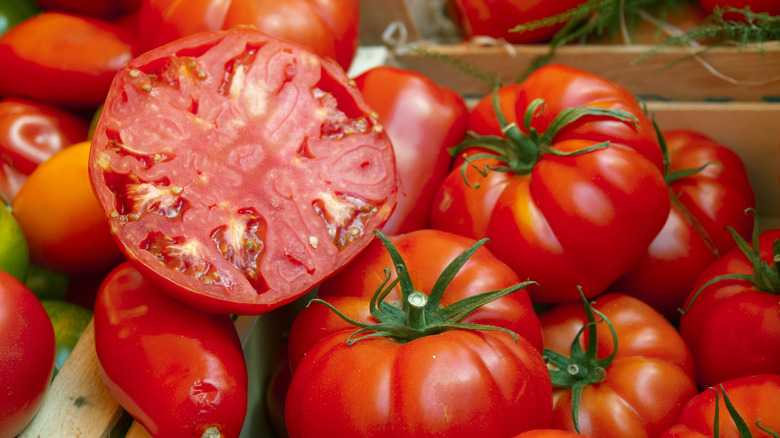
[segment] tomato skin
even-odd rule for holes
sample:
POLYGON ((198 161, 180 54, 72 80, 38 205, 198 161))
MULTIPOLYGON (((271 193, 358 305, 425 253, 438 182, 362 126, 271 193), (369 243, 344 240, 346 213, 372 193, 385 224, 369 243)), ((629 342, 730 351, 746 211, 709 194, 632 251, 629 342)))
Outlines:
MULTIPOLYGON (((753 437, 766 437, 771 436, 756 426, 758 419, 761 426, 775 432, 780 429, 780 374, 759 374, 732 379, 722 382, 723 387, 717 386, 719 410, 719 438, 740 438, 739 434, 723 400, 723 390, 749 428, 753 437)), ((690 400, 683 409, 677 422, 663 433, 662 438, 702 438, 714 436, 715 412, 715 391, 709 387, 690 400)))
POLYGON ((343 70, 334 61, 316 56, 310 50, 245 26, 229 30, 196 34, 148 52, 128 63, 117 75, 95 130, 90 159, 90 177, 107 220, 123 252, 162 290, 203 310, 219 313, 262 314, 302 296, 357 255, 389 217, 397 200, 397 172, 391 141, 343 70))
POLYGON ((36 168, 22 186, 13 201, 13 212, 28 241, 31 263, 58 273, 69 275, 86 275, 110 269, 120 263, 124 258, 112 236, 90 183, 88 169, 88 159, 90 151, 90 143, 86 141, 68 147, 55 154, 36 168))
POLYGON ((0 270, 0 352, 0 392, 5 395, 0 398, 0 438, 12 438, 18 435, 32 419, 39 407, 49 386, 54 369, 55 351, 55 339, 53 327, 45 310, 35 295, 20 282, 9 274, 0 270))
POLYGON ((568 438, 587 437, 587 435, 580 434, 573 432, 557 429, 538 429, 529 431, 516 435, 514 438, 568 438))
POLYGON ((476 36, 487 36, 503 39, 510 43, 516 44, 529 43, 541 43, 549 41, 553 35, 562 28, 563 24, 544 27, 534 30, 523 32, 510 32, 509 30, 520 24, 528 23, 535 20, 551 17, 572 9, 585 2, 585 0, 565 0, 561 1, 527 0, 451 0, 450 3, 466 39, 476 36))
POLYGON ((226 437, 238 437, 243 425, 247 407, 247 369, 240 341, 230 316, 205 313, 184 304, 155 289, 128 261, 113 270, 106 278, 98 294, 94 310, 95 345, 101 379, 120 404, 155 437, 202 436, 207 428, 214 426, 226 437))
MULTIPOLYGON (((579 408, 579 426, 581 434, 603 437, 638 436, 657 437, 676 420, 684 404, 697 393, 693 358, 689 349, 675 328, 657 312, 636 298, 621 294, 605 294, 594 300, 593 307, 604 314, 613 323, 618 339, 617 357, 606 369, 606 379, 584 388, 579 408)), ((587 322, 582 302, 562 303, 538 315, 542 324, 545 348, 567 356, 577 333, 587 322)), ((554 388, 553 428, 574 431, 571 407, 571 389, 554 388)), ((598 358, 608 357, 614 350, 612 335, 603 321, 597 326, 598 358)), ((579 339, 584 350, 587 346, 587 333, 579 339)))
MULTIPOLYGON (((586 116, 563 128, 554 138, 552 147, 563 152, 579 151, 607 140, 611 146, 574 156, 542 155, 527 175, 516 175, 511 172, 488 171, 487 182, 474 177, 470 182, 482 185, 476 189, 467 186, 460 174, 460 166, 455 167, 444 181, 434 201, 431 213, 431 227, 490 239, 492 252, 516 271, 517 276, 539 282, 527 289, 534 303, 552 303, 576 299, 580 285, 588 298, 598 295, 633 266, 662 227, 668 215, 670 204, 662 173, 663 159, 654 129, 633 96, 621 86, 589 73, 561 65, 548 65, 538 70, 519 86, 498 96, 515 99, 515 117, 522 117, 530 103, 539 98, 546 100, 545 110, 531 121, 531 126, 540 133, 546 130, 555 116, 566 108, 584 106, 625 110, 638 119, 636 128, 628 123, 598 116, 586 116)), ((471 111, 487 133, 495 135, 494 116, 485 115, 493 109, 488 95, 471 111)), ((474 163, 480 168, 488 159, 474 163)), ((508 118, 507 123, 519 122, 508 118)))
POLYGON ((41 163, 60 150, 69 145, 87 140, 88 122, 82 117, 74 113, 55 106, 19 98, 6 98, 0 100, 0 155, 22 173, 28 175, 41 163))
POLYGON ((679 311, 700 273, 717 259, 735 247, 735 242, 726 227, 731 226, 742 238, 749 239, 753 226, 752 218, 744 213, 746 209, 755 207, 755 198, 745 166, 737 154, 729 148, 700 133, 688 130, 663 131, 667 144, 670 163, 669 171, 673 172, 698 168, 709 163, 720 163, 709 165, 699 172, 672 182, 669 186, 672 206, 668 220, 637 265, 611 286, 611 290, 626 293, 641 299, 673 321, 679 320, 679 311))
POLYGON ((525 430, 546 426, 549 421, 551 400, 549 376, 539 352, 521 337, 516 344, 509 334, 500 332, 452 330, 400 344, 384 337, 367 338, 350 345, 345 342, 352 330, 335 333, 323 339, 310 349, 294 373, 286 401, 285 413, 288 432, 291 438, 307 436, 334 437, 352 436, 375 437, 468 437, 478 431, 485 436, 510 436, 525 430))
POLYGON ((368 70, 354 79, 367 104, 378 113, 378 119, 392 140, 400 175, 399 197, 394 212, 382 229, 385 235, 401 234, 428 227, 429 206, 440 184, 448 172, 451 161, 447 148, 454 146, 465 138, 468 110, 462 97, 453 90, 438 85, 421 73, 389 66, 380 66, 368 70))
MULTIPOLYGON (((736 248, 713 263, 702 272, 691 291, 683 308, 688 310, 680 316, 680 333, 690 346, 696 361, 700 388, 706 388, 723 381, 754 374, 775 373, 780 369, 780 315, 777 310, 777 294, 760 291, 750 281, 734 279, 719 281, 703 289, 691 304, 692 297, 706 282, 724 274, 753 274, 753 266, 740 249, 736 248)), ((780 236, 779 228, 763 232, 759 237, 759 247, 762 259, 772 265, 772 245, 780 236)))
MULTIPOLYGON (((324 299, 355 320, 366 322, 376 322, 369 312, 369 303, 372 295, 384 279, 383 269, 393 267, 392 259, 379 238, 375 238, 364 251, 342 270, 322 283, 318 290, 318 297, 324 299)), ((423 293, 428 294, 445 267, 457 256, 474 243, 473 239, 441 231, 424 229, 388 238, 406 262, 413 285, 423 293)), ((497 259, 483 246, 477 250, 454 278, 444 294, 441 305, 445 306, 468 296, 512 286, 521 282, 508 266, 497 259)), ((463 322, 490 325, 507 328, 524 338, 538 351, 542 350, 541 327, 525 290, 519 290, 481 307, 465 318, 463 322)), ((311 304, 300 311, 291 328, 289 345, 291 366, 295 369, 303 356, 319 340, 329 334, 352 327, 323 304, 311 304)), ((400 298, 400 288, 396 288, 387 298, 388 303, 400 298)))
POLYGON ((104 100, 114 74, 125 63, 131 59, 133 38, 127 31, 113 24, 97 19, 54 11, 46 11, 18 24, 0 37, 0 88, 0 95, 28 98, 52 104, 81 109, 96 109, 104 100))
POLYGON ((267 1, 245 0, 191 0, 184 2, 173 0, 142 0, 139 23, 142 49, 148 50, 183 37, 204 31, 225 30, 235 26, 250 25, 270 35, 292 41, 308 47, 317 54, 334 59, 346 70, 350 65, 358 46, 359 38, 359 2, 355 0, 285 0, 267 1))

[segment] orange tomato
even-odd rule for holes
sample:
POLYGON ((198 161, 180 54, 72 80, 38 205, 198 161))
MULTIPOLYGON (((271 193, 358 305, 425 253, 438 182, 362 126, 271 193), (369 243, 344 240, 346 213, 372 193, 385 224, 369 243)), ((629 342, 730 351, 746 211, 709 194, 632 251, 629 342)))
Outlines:
POLYGON ((32 263, 56 272, 72 275, 89 274, 103 271, 116 265, 124 259, 110 232, 108 224, 91 186, 88 172, 89 140, 68 147, 55 154, 38 166, 23 184, 13 201, 13 212, 27 239, 32 263))

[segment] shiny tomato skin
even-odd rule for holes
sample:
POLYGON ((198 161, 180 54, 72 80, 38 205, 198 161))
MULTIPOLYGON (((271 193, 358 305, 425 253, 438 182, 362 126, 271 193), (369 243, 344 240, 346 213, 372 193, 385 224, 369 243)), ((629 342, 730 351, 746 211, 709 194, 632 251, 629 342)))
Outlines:
MULTIPOLYGON (((775 373, 780 369, 780 315, 777 310, 778 302, 776 294, 759 290, 751 281, 736 279, 719 281, 703 289, 691 303, 693 296, 708 281, 725 274, 753 274, 753 266, 738 247, 729 253, 714 262, 701 273, 686 300, 680 320, 680 332, 690 347, 696 361, 700 388, 706 388, 723 381, 754 374, 775 373)), ((772 245, 780 236, 780 228, 764 231, 759 237, 759 246, 762 259, 772 265, 772 245)))
POLYGON ((155 437, 202 436, 208 427, 216 427, 225 437, 238 437, 243 425, 247 407, 247 368, 239 338, 229 315, 205 313, 184 304, 155 289, 128 261, 114 269, 106 278, 98 294, 94 311, 95 345, 101 379, 118 402, 155 437))
POLYGON ((33 418, 41 404, 52 378, 55 361, 55 338, 52 324, 43 306, 34 294, 19 281, 7 273, 0 271, 0 352, 0 392, 4 395, 0 400, 0 438, 12 438, 18 435, 33 418))
MULTIPOLYGON (((610 146, 573 156, 542 155, 528 173, 516 175, 511 172, 488 171, 488 182, 475 177, 468 181, 481 184, 477 189, 465 185, 458 162, 443 183, 434 201, 431 213, 431 227, 491 239, 491 251, 516 271, 519 277, 536 281, 540 286, 531 285, 527 290, 535 303, 551 303, 577 299, 577 285, 589 298, 598 295, 633 266, 662 227, 671 206, 662 173, 663 159, 653 126, 631 93, 622 87, 590 73, 561 65, 548 65, 538 70, 515 89, 499 94, 500 98, 515 99, 514 117, 523 117, 530 102, 540 98, 546 102, 545 109, 532 120, 531 126, 540 133, 546 130, 555 116, 564 109, 582 106, 623 110, 636 116, 637 125, 598 116, 586 116, 565 127, 553 138, 552 147, 562 152, 574 152, 608 141, 610 146)), ((495 116, 488 115, 492 108, 489 94, 472 110, 472 117, 478 117, 485 134, 495 135, 495 116)), ((508 123, 522 124, 522 120, 507 119, 508 123)), ((481 169, 487 158, 474 164, 481 169)), ((476 172, 471 165, 466 172, 476 172)))
MULTIPOLYGON (((693 358, 689 349, 675 328, 656 311, 636 298, 621 294, 605 294, 595 299, 593 307, 604 314, 613 323, 618 339, 617 356, 606 369, 605 380, 584 388, 579 408, 579 431, 583 434, 596 437, 657 437, 676 420, 684 404, 697 393, 693 358)), ((577 333, 587 322, 582 302, 561 303, 539 315, 542 326, 545 348, 567 356, 577 333)), ((554 402, 552 428, 574 431, 571 406, 571 389, 554 388, 554 402)), ((598 358, 608 357, 614 350, 613 338, 605 322, 597 324, 598 358)), ((584 350, 587 346, 587 330, 579 340, 584 350)))
POLYGON ((260 314, 290 302, 310 290, 358 254, 392 213, 397 197, 397 173, 391 141, 343 70, 333 60, 318 57, 305 48, 247 27, 192 35, 137 57, 117 74, 93 136, 90 163, 91 181, 120 249, 162 290, 203 310, 221 313, 260 314))
POLYGON ((379 121, 392 140, 400 175, 399 197, 394 212, 382 229, 385 235, 401 234, 428 227, 429 208, 441 182, 448 172, 452 158, 446 150, 465 139, 468 110, 462 96, 451 89, 438 85, 422 73, 390 66, 380 66, 371 69, 354 78, 358 88, 371 108, 377 112, 379 121))
POLYGON ((365 437, 472 437, 477 432, 482 436, 509 436, 526 430, 546 426, 549 422, 551 400, 549 376, 539 352, 522 337, 516 343, 507 332, 452 330, 401 344, 384 337, 367 338, 348 346, 345 339, 354 330, 346 330, 327 336, 310 349, 294 373, 286 401, 285 414, 288 433, 291 438, 311 436, 326 437, 360 436, 365 437))
POLYGON ((235 26, 252 26, 275 37, 287 39, 308 47, 317 54, 335 59, 345 70, 350 66, 360 40, 358 31, 360 19, 358 0, 283 0, 269 1, 245 0, 191 0, 184 2, 173 0, 142 0, 139 22, 140 42, 142 49, 148 50, 188 35, 204 31, 225 30, 235 26))
POLYGON ((69 275, 88 275, 112 268, 125 259, 112 236, 89 180, 88 162, 91 142, 85 141, 70 146, 58 152, 38 166, 23 184, 12 203, 13 212, 28 241, 31 263, 58 273, 69 275))
MULTIPOLYGON (((395 278, 392 260, 380 239, 376 238, 361 254, 342 270, 321 284, 317 296, 327 301, 353 319, 368 323, 376 322, 369 312, 369 304, 372 294, 384 279, 384 268, 390 268, 395 278)), ((401 235, 388 237, 407 265, 412 282, 416 289, 428 294, 445 267, 458 255, 465 251, 475 240, 443 231, 423 229, 401 235)), ((484 246, 477 250, 453 279, 443 296, 442 307, 469 296, 513 286, 521 282, 508 266, 497 259, 484 246)), ((541 327, 525 290, 519 290, 483 306, 463 319, 464 323, 484 324, 506 328, 526 339, 538 352, 542 350, 541 327)), ((290 333, 289 347, 291 364, 294 370, 305 354, 317 341, 329 334, 352 327, 324 305, 312 304, 301 310, 294 321, 290 333)), ((400 294, 398 287, 387 298, 387 302, 398 301, 400 294)))
POLYGON ((41 163, 60 150, 69 145, 87 140, 88 124, 86 119, 75 113, 55 106, 19 98, 0 99, 0 155, 12 164, 14 168, 23 173, 28 175, 41 163))
POLYGON ((0 88, 0 95, 21 97, 73 108, 94 110, 104 101, 114 74, 124 64, 131 59, 133 38, 127 31, 113 24, 97 19, 54 11, 46 11, 20 23, 0 37, 0 88))
POLYGON ((780 428, 780 374, 758 374, 728 380, 722 383, 723 387, 707 388, 689 401, 683 409, 677 422, 662 434, 660 438, 702 438, 714 436, 715 414, 715 390, 717 390, 719 407, 718 422, 720 438, 740 438, 741 436, 728 412, 723 396, 724 392, 748 426, 753 437, 771 437, 766 431, 759 429, 758 425, 776 433, 780 428))
POLYGON ((700 273, 717 259, 735 247, 735 242, 726 227, 731 227, 745 239, 749 239, 753 226, 753 219, 744 213, 747 208, 755 208, 755 196, 744 164, 739 156, 731 149, 698 132, 687 130, 663 131, 670 162, 669 173, 693 169, 712 163, 699 172, 672 182, 669 186, 672 206, 669 217, 664 227, 649 246, 644 256, 627 274, 616 281, 609 289, 619 292, 623 292, 641 299, 673 321, 679 320, 679 311, 700 273))
POLYGON ((109 20, 140 10, 141 0, 36 0, 43 9, 67 12, 75 14, 109 20))
POLYGON ((543 43, 549 41, 555 33, 562 28, 564 24, 558 24, 524 32, 510 32, 515 26, 537 20, 552 17, 572 9, 585 2, 585 0, 566 0, 560 1, 534 0, 450 0, 457 21, 467 39, 477 36, 486 36, 502 39, 512 44, 535 43, 543 43))

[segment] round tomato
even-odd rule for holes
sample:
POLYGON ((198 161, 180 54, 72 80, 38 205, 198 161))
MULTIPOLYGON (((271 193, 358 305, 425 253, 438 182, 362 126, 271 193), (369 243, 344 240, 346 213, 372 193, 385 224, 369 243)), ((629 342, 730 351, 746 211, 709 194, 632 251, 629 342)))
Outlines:
POLYGON ((741 159, 734 151, 702 134, 688 130, 663 131, 667 148, 668 160, 667 179, 672 207, 666 224, 647 249, 645 254, 633 268, 609 288, 616 292, 622 292, 636 297, 649 304, 672 321, 679 320, 679 309, 684 303, 700 273, 717 259, 734 248, 735 242, 727 229, 728 225, 744 238, 749 237, 753 226, 750 217, 743 213, 746 209, 755 207, 755 198, 747 172, 741 159))
MULTIPOLYGON (((395 263, 381 240, 377 237, 361 254, 341 271, 321 284, 318 290, 318 297, 325 300, 353 319, 365 323, 376 322, 369 312, 369 305, 372 295, 385 280, 384 269, 393 267, 395 263)), ((442 288, 437 284, 453 260, 475 244, 476 240, 442 231, 424 229, 388 238, 406 264, 411 282, 415 289, 427 294, 432 294, 435 288, 442 288)), ((480 247, 451 279, 441 299, 441 306, 445 307, 467 297, 490 291, 511 287, 522 282, 511 269, 492 255, 486 248, 480 247)), ((525 339, 536 349, 541 352, 542 348, 541 327, 525 290, 519 290, 480 307, 463 319, 464 323, 481 324, 506 328, 525 339)), ((294 369, 305 354, 317 341, 331 333, 352 327, 324 305, 311 304, 299 312, 292 325, 289 344, 291 364, 294 369)), ((385 298, 390 302, 397 302, 404 296, 400 284, 385 298)))
POLYGON ((140 10, 141 0, 36 0, 45 10, 55 10, 67 12, 80 15, 89 16, 104 19, 112 19, 140 10))
POLYGON ((778 294, 780 290, 780 248, 777 243, 780 238, 780 229, 770 229, 754 237, 752 245, 741 240, 739 246, 713 263, 702 272, 686 300, 680 320, 680 332, 690 346, 696 361, 700 388, 706 388, 727 380, 756 374, 777 373, 780 369, 780 313, 778 309, 778 294))
POLYGON ((715 436, 722 438, 771 437, 780 433, 780 374, 760 374, 728 380, 705 390, 686 403, 677 422, 663 433, 662 438, 702 438, 715 436), (750 431, 744 432, 739 430, 734 419, 729 411, 726 398, 750 431), (719 432, 714 433, 716 424, 719 432))
POLYGON ((43 268, 69 275, 102 272, 115 266, 124 259, 110 233, 102 211, 90 184, 88 167, 90 142, 82 142, 63 149, 37 167, 21 187, 12 204, 14 215, 22 229, 29 245, 31 262, 43 268))
POLYGON ((674 327, 662 315, 636 298, 619 294, 603 294, 590 305, 574 302, 560 304, 540 314, 546 355, 551 367, 554 403, 551 428, 573 431, 595 437, 657 437, 677 420, 683 405, 697 393, 693 360, 690 350, 674 327))
POLYGON ((143 54, 118 72, 95 130, 90 161, 91 180, 111 228, 125 254, 161 289, 195 306, 211 312, 259 314, 297 299, 356 256, 372 240, 372 231, 384 224, 393 210, 397 195, 396 165, 391 141, 344 71, 334 61, 319 57, 303 47, 246 27, 194 35, 143 54))
POLYGON ((378 119, 392 140, 399 173, 399 195, 396 207, 388 222, 382 228, 383 233, 390 235, 405 233, 428 227, 429 207, 440 184, 448 172, 452 158, 446 150, 465 139, 468 110, 462 97, 454 91, 438 85, 421 73, 388 66, 371 68, 354 79, 367 104, 378 114, 378 119))
POLYGON ((0 438, 12 438, 18 435, 32 419, 38 409, 51 382, 55 360, 55 337, 51 322, 39 300, 20 281, 0 270, 0 352, 0 393, 4 395, 0 399, 0 438))
POLYGON ((486 97, 472 110, 475 126, 483 126, 487 132, 473 131, 483 136, 471 138, 455 151, 472 154, 467 162, 461 157, 442 184, 432 206, 430 227, 478 238, 489 237, 491 252, 514 269, 518 276, 538 282, 527 290, 535 303, 552 303, 576 299, 578 284, 589 298, 598 295, 633 266, 662 227, 669 213, 670 202, 663 174, 663 158, 654 127, 632 94, 617 84, 590 73, 562 65, 547 65, 537 70, 523 82, 497 94, 498 103, 493 103, 493 94, 486 97), (496 109, 513 103, 516 109, 501 123, 497 123, 496 109), (468 152, 470 146, 476 146, 478 152, 468 152), (502 103, 501 99, 511 99, 511 103, 502 103))
POLYGON ((46 11, 19 23, 0 37, 0 95, 22 97, 75 108, 95 109, 103 102, 113 77, 117 70, 132 58, 131 47, 134 38, 127 31, 113 24, 97 19, 53 11, 46 11))
POLYGON ((55 106, 18 98, 0 99, 0 155, 16 169, 26 175, 30 174, 36 167, 55 153, 72 144, 87 140, 88 122, 83 117, 55 106))
POLYGON ((540 43, 549 41, 553 35, 563 27, 566 22, 517 33, 512 31, 516 26, 538 20, 550 18, 575 8, 588 0, 561 0, 555 1, 541 0, 450 0, 456 20, 467 39, 477 36, 486 36, 502 39, 510 43, 540 43))
POLYGON ((125 262, 114 269, 106 278, 98 294, 94 311, 95 345, 101 379, 116 400, 155 437, 212 436, 238 437, 246 416, 248 381, 246 363, 239 338, 229 315, 204 313, 160 292, 129 263, 125 262))
POLYGON ((24 20, 33 16, 42 10, 35 0, 4 0, 0 8, 0 36, 13 26, 24 20))
POLYGON ((249 25, 275 37, 282 38, 306 46, 319 55, 333 59, 346 70, 351 63, 357 49, 359 40, 358 30, 360 17, 358 0, 280 0, 268 1, 246 0, 190 0, 183 2, 176 0, 143 0, 139 20, 139 29, 142 47, 147 50, 189 35, 204 31, 225 30, 235 26, 249 25))
POLYGON ((17 221, 12 214, 11 207, 6 204, 0 196, 0 271, 4 271, 20 281, 24 282, 28 273, 29 259, 29 248, 23 232, 17 221))

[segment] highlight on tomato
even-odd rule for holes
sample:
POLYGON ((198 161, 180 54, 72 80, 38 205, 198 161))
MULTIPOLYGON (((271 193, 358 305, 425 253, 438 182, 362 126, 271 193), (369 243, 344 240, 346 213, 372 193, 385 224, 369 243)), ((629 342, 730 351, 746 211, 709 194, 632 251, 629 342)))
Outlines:
POLYGON ((754 226, 751 242, 747 242, 731 228, 732 235, 737 247, 714 262, 701 273, 686 300, 680 320, 680 333, 689 345, 696 361, 699 387, 703 389, 727 380, 756 374, 775 373, 780 369, 780 314, 777 310, 780 291, 780 229, 769 229, 759 234, 759 223, 755 211, 749 210, 744 214, 754 216, 754 226))
POLYGON ((206 313, 178 301, 159 291, 128 261, 116 267, 106 278, 98 294, 94 312, 95 346, 101 380, 114 397, 153 437, 200 436, 239 437, 246 416, 248 381, 245 358, 240 341, 230 315, 206 313))
POLYGON ((433 202, 430 220, 431 227, 476 238, 489 237, 491 252, 511 267, 520 278, 530 278, 539 284, 528 287, 533 303, 551 303, 576 300, 578 285, 589 298, 603 293, 609 285, 632 268, 664 225, 669 213, 670 201, 663 175, 663 156, 654 127, 633 95, 623 87, 594 74, 563 65, 547 65, 537 70, 520 84, 506 85, 477 103, 470 115, 471 137, 452 151, 456 158, 450 174, 446 177, 433 202))
POLYGON ((333 60, 319 57, 305 47, 273 37, 247 26, 224 31, 204 32, 149 51, 128 63, 116 76, 94 132, 89 164, 91 181, 110 228, 124 254, 163 291, 200 309, 217 313, 260 314, 297 299, 355 257, 373 238, 372 231, 384 225, 393 210, 397 196, 397 171, 391 141, 349 77, 333 60))
POLYGON ((112 236, 90 182, 88 166, 91 142, 84 141, 61 150, 42 163, 34 170, 23 184, 12 203, 13 213, 27 240, 30 252, 30 261, 37 266, 67 275, 85 275, 107 271, 125 259, 112 236))
MULTIPOLYGON (((400 437, 470 437, 477 431, 486 436, 509 436, 549 424, 552 401, 550 382, 542 356, 530 342, 502 327, 465 322, 463 318, 483 304, 523 289, 528 282, 471 296, 444 306, 443 297, 451 279, 485 241, 477 241, 447 266, 428 295, 420 291, 409 275, 410 269, 388 238, 376 231, 394 262, 396 278, 391 279, 391 268, 385 268, 382 281, 369 301, 369 312, 379 323, 364 323, 351 319, 334 307, 328 306, 356 327, 340 330, 320 340, 309 349, 294 371, 285 403, 286 430, 291 438, 311 436, 330 437, 356 436, 369 437, 389 436, 400 437), (396 306, 384 300, 400 284, 401 296, 396 306)), ((315 305, 328 305, 320 299, 315 305)))
POLYGON ((597 437, 604 436, 636 436, 657 437, 677 420, 684 404, 697 394, 694 362, 690 350, 673 325, 651 307, 636 298, 622 294, 603 294, 590 303, 582 296, 582 303, 572 302, 559 304, 539 314, 544 337, 545 355, 552 378, 554 406, 550 427, 597 437))

